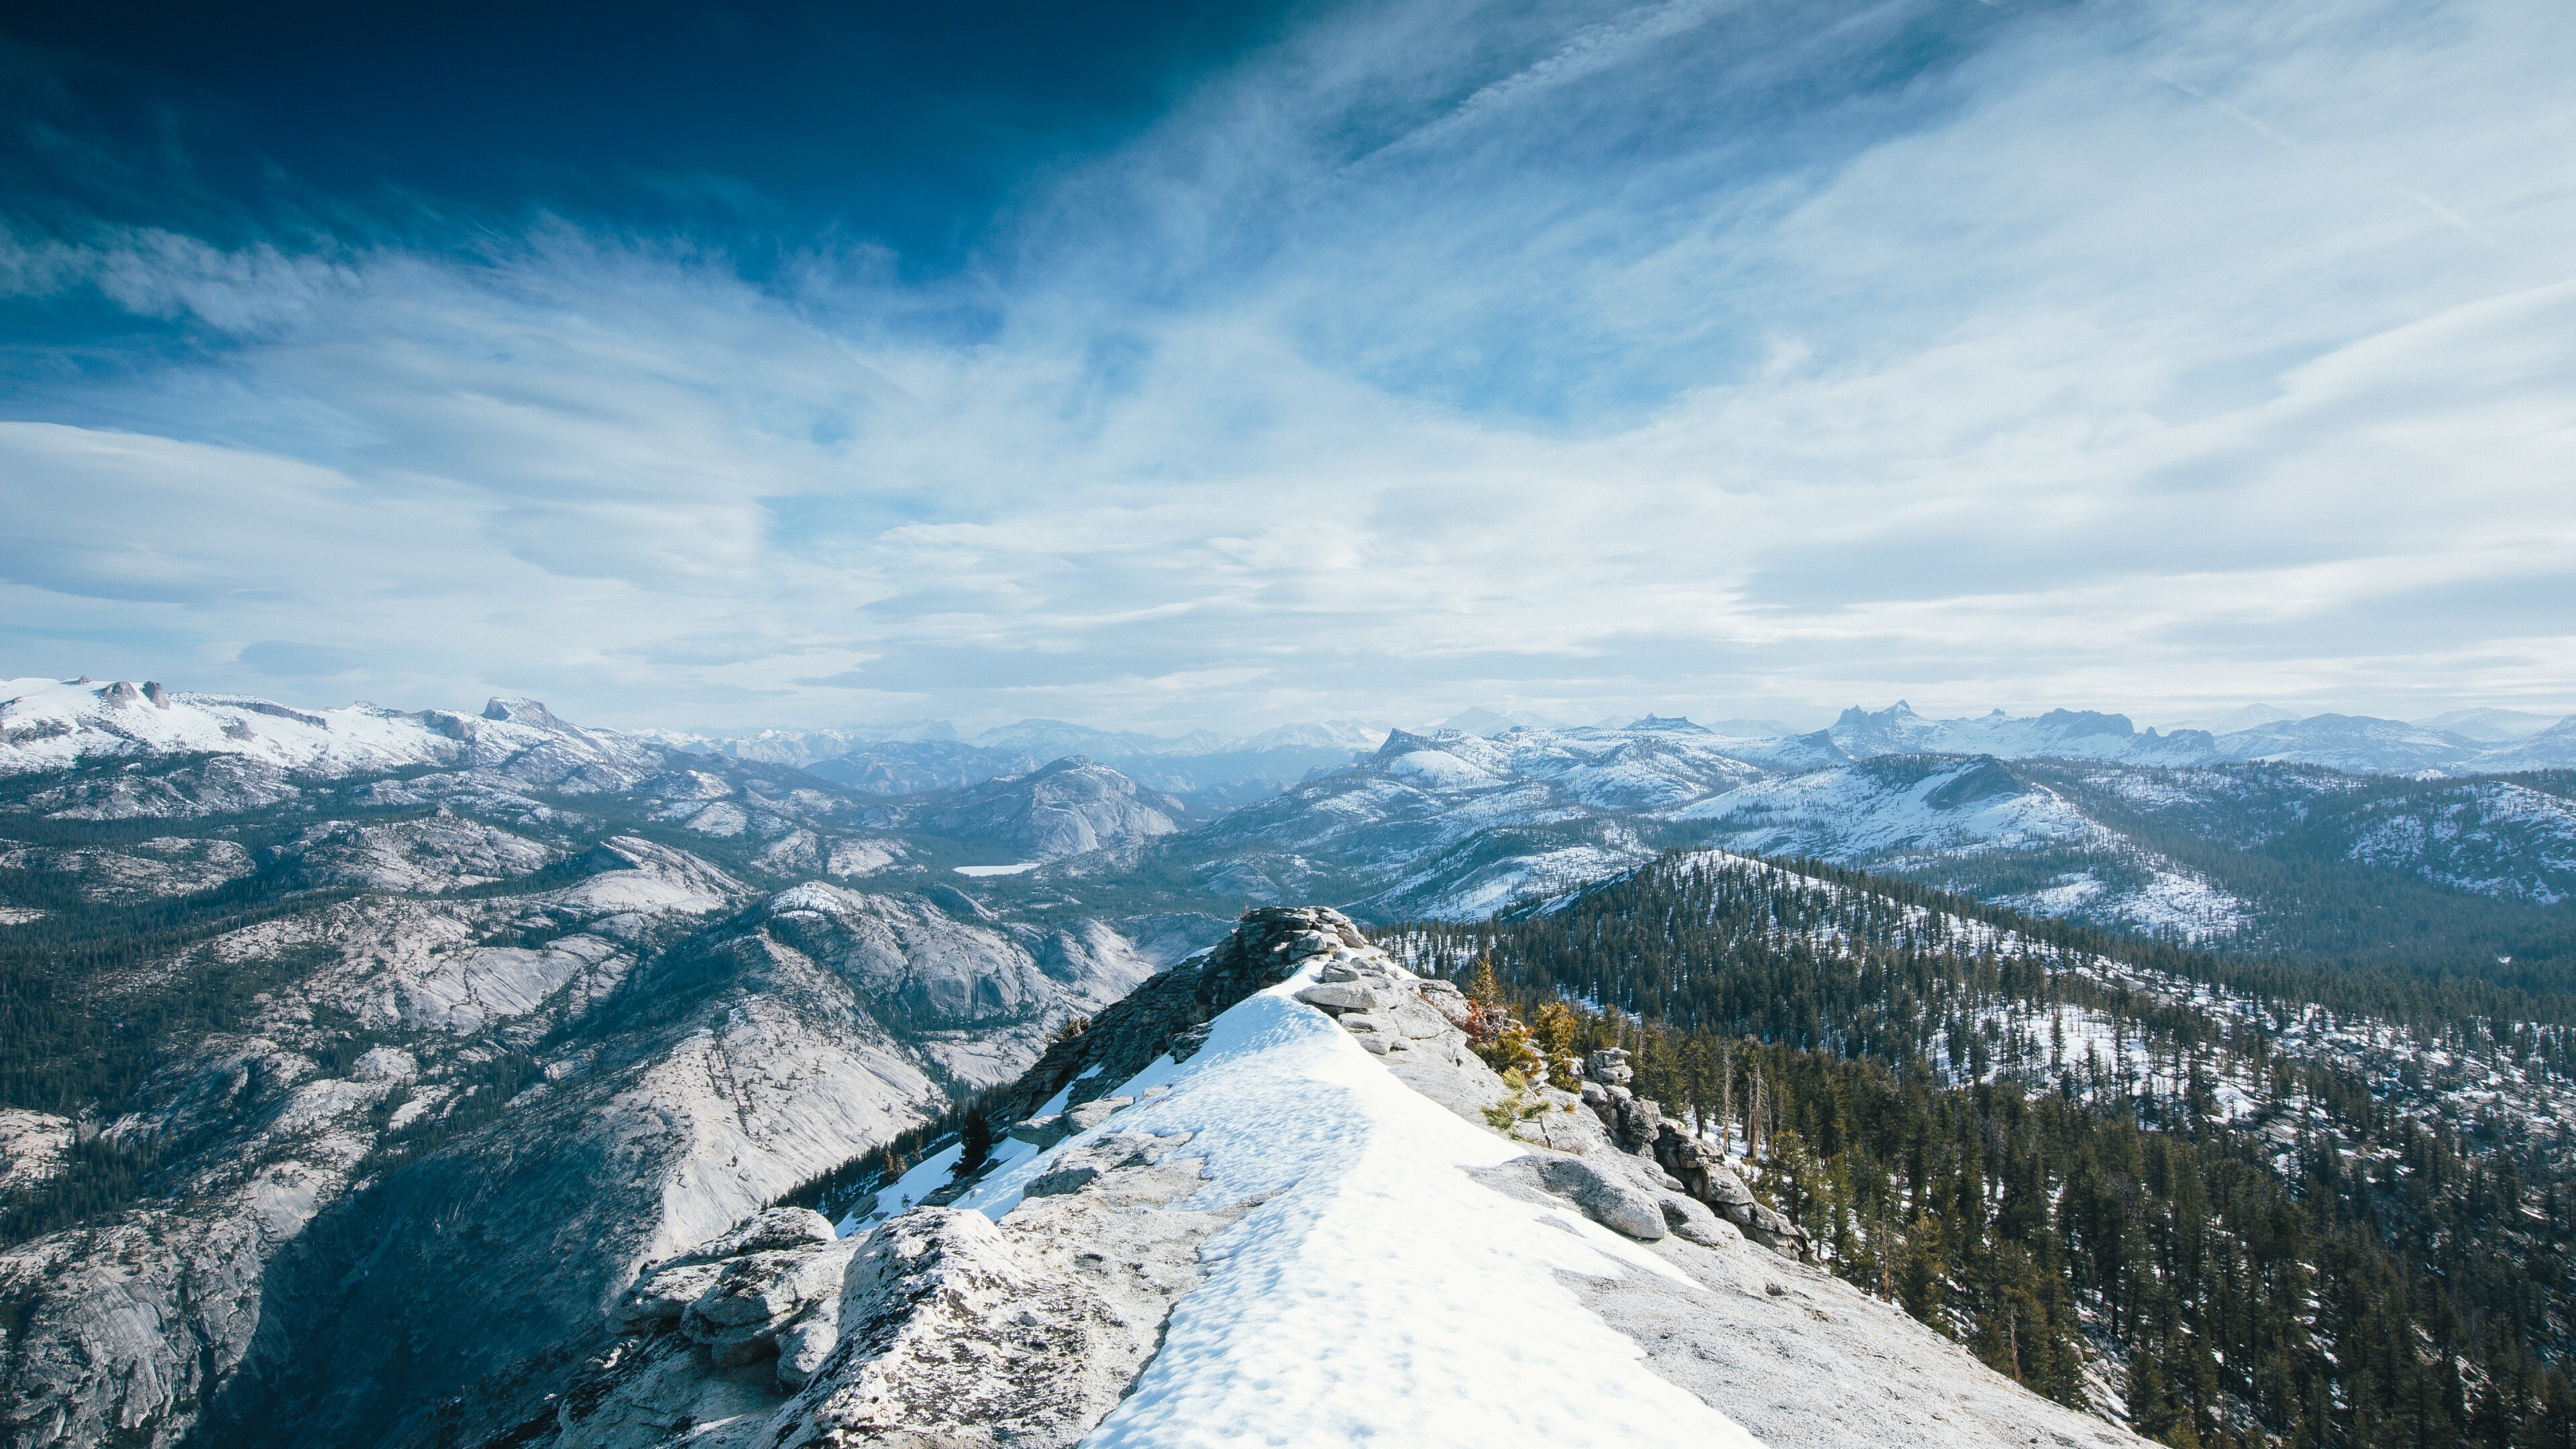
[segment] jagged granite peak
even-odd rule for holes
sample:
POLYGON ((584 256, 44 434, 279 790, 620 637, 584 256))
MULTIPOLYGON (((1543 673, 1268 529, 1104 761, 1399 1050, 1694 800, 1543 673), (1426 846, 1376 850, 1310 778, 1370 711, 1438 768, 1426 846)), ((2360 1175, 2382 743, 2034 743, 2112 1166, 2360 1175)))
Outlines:
POLYGON ((484 719, 528 724, 540 728, 558 731, 569 731, 575 728, 552 713, 543 702, 521 697, 492 697, 481 712, 484 719))
POLYGON ((1998 709, 1977 718, 1927 720, 1902 700, 1878 712, 1849 707, 1825 733, 1838 748, 1854 759, 1893 754, 1992 754, 2008 758, 2102 759, 2147 764, 2176 765, 2202 762, 2219 756, 2219 743, 2204 730, 2138 731, 2127 715, 2087 710, 2052 709, 2036 716, 2017 717, 1998 709))
POLYGON ((899 1200, 830 1243, 791 1227, 783 1247, 755 1219, 726 1243, 649 1268, 609 1312, 622 1341, 566 1378, 537 1382, 483 1443, 560 1449, 801 1449, 864 1445, 1176 1446, 1230 1443, 1589 1444, 1996 1446, 2041 1443, 2123 1449, 2141 1440, 2024 1391, 1900 1312, 1803 1263, 1803 1239, 1747 1189, 1718 1154, 1629 1093, 1620 1052, 1595 1053, 1580 1095, 1504 1082, 1468 1050, 1457 989, 1406 971, 1332 911, 1281 908, 1250 914, 1223 944, 1164 978, 1166 999, 1097 1025, 1122 1039, 1052 1054, 1006 1097, 1053 1114, 1013 1127, 979 1168, 949 1175, 935 1158, 884 1191, 899 1200), (1114 1074, 1158 1041, 1164 1048, 1123 1079, 1114 1074), (1115 1090, 1065 1108, 1080 1084, 1115 1090))

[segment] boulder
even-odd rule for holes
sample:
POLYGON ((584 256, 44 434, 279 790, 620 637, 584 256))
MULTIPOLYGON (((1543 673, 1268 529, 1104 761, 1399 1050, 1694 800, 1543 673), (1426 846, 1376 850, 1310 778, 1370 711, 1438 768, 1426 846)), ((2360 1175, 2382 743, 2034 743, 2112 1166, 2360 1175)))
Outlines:
POLYGON ((1717 1216, 1709 1207, 1695 1199, 1678 1193, 1664 1193, 1657 1196, 1657 1203, 1672 1234, 1686 1241, 1713 1248, 1726 1247, 1743 1242, 1743 1234, 1733 1224, 1717 1216))
POLYGON ((1662 1124, 1653 1142, 1653 1154, 1658 1166, 1681 1185, 1681 1190, 1711 1206, 1722 1207, 1753 1202, 1752 1196, 1725 1162, 1718 1148, 1668 1122, 1662 1124))
POLYGON ((1621 1089, 1612 1093, 1614 1105, 1613 1135, 1623 1149, 1640 1152, 1650 1150, 1665 1128, 1659 1104, 1651 1099, 1636 1098, 1621 1089))
POLYGON ((1020 1141, 1044 1149, 1070 1135, 1072 1127, 1062 1114, 1025 1119, 1008 1127, 1004 1134, 1007 1139, 1020 1141))
POLYGON ((1585 1060, 1584 1073, 1586 1079, 1610 1087, 1624 1087, 1633 1080, 1634 1072, 1628 1064, 1629 1054, 1625 1049, 1609 1048, 1592 1052, 1585 1060))
POLYGON ((1420 981, 1420 995, 1423 1002, 1434 1010, 1449 1026, 1464 1031, 1471 1025, 1474 1007, 1454 984, 1437 978, 1430 978, 1420 981))
POLYGON ((817 1304, 808 1314, 777 1334, 775 1342, 778 1355, 777 1376, 781 1385, 791 1390, 804 1388, 838 1345, 837 1295, 830 1295, 817 1304))
POLYGON ((1579 1099, 1581 1104, 1598 1118, 1605 1129, 1615 1130, 1617 1121, 1616 1104, 1610 1089, 1587 1079, 1580 1084, 1579 1099))
POLYGON ((1705 1191, 1700 1194, 1702 1200, 1732 1217, 1737 1210, 1758 1205, 1749 1189, 1730 1168, 1720 1165, 1708 1171, 1705 1191))
POLYGON ((778 1334, 839 1288, 846 1255, 812 1249, 759 1251, 726 1262, 716 1280, 682 1313, 681 1329, 692 1340, 706 1345, 718 1366, 733 1367, 752 1362, 774 1350, 778 1334))
POLYGON ((613 1334, 625 1335, 649 1332, 656 1326, 676 1322, 691 1303, 712 1286, 723 1271, 721 1263, 686 1263, 648 1273, 624 1293, 607 1315, 607 1326, 613 1334))
POLYGON ((1304 988, 1294 994, 1297 1000, 1336 1015, 1346 1012, 1365 1012, 1373 1010, 1381 1004, 1376 992, 1355 982, 1318 985, 1304 988))
POLYGON ((1101 1175, 1101 1167, 1087 1162, 1055 1169, 1030 1179, 1023 1189, 1023 1196, 1032 1198, 1063 1195, 1079 1191, 1101 1175))
POLYGON ((688 1256, 695 1259, 728 1258, 751 1252, 788 1249, 835 1241, 836 1234, 830 1220, 810 1208, 782 1207, 762 1210, 719 1237, 692 1251, 688 1256))
POLYGON ((1626 1236, 1643 1241, 1658 1241, 1670 1232, 1662 1208, 1644 1190, 1612 1176, 1582 1157, 1544 1154, 1537 1173, 1548 1190, 1573 1200, 1590 1218, 1626 1236))
POLYGON ((1063 1115, 1073 1131, 1089 1131, 1099 1126, 1117 1111, 1132 1104, 1133 1098, 1120 1096, 1099 1098, 1077 1105, 1063 1115))

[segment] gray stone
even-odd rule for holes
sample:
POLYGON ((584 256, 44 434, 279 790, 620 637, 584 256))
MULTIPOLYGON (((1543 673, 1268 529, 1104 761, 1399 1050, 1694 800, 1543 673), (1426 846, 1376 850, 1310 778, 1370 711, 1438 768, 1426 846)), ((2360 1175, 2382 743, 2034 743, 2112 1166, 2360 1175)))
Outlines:
POLYGON ((1133 1098, 1120 1096, 1100 1098, 1074 1106, 1064 1115, 1074 1131, 1089 1131, 1099 1126, 1117 1111, 1132 1104, 1133 1098))
POLYGON ((778 1356, 777 1373, 779 1382, 788 1389, 802 1389, 830 1356, 838 1344, 837 1296, 827 1298, 804 1317, 777 1334, 775 1343, 778 1356))
POLYGON ((677 1322, 689 1305, 714 1285, 724 1268, 721 1263, 691 1263, 650 1273, 623 1294, 607 1315, 607 1325, 611 1332, 622 1335, 644 1332, 657 1325, 677 1322))
POLYGON ((1102 1169, 1090 1162, 1055 1169, 1030 1179, 1023 1189, 1024 1196, 1032 1198, 1054 1196, 1076 1192, 1087 1186, 1101 1175, 1102 1169))
POLYGON ((790 1249, 834 1242, 836 1235, 831 1222, 820 1213, 804 1207, 782 1207, 763 1210, 724 1234, 693 1251, 690 1257, 706 1259, 733 1257, 746 1253, 790 1249))
POLYGON ((1638 1098, 1620 1091, 1612 1093, 1615 1107, 1614 1135, 1622 1149, 1633 1151, 1649 1151, 1657 1141, 1665 1126, 1659 1104, 1651 1099, 1638 1098))
POLYGON ((846 1255, 830 1251, 759 1251, 727 1261, 713 1282, 688 1307, 681 1317, 682 1330, 697 1340, 712 1344, 741 1330, 776 1331, 835 1287, 846 1255))
POLYGON ((1071 1133, 1072 1128, 1061 1113, 1044 1117, 1024 1119, 1011 1125, 1005 1132, 1004 1137, 1033 1145, 1042 1149, 1062 1140, 1071 1133))
POLYGON ((1539 1180, 1549 1190, 1574 1201, 1590 1218, 1622 1234, 1643 1241, 1658 1241, 1670 1232, 1662 1209, 1644 1190, 1612 1176, 1583 1157, 1542 1154, 1538 1168, 1539 1180))
POLYGON ((1633 1080, 1634 1072, 1628 1064, 1629 1054, 1625 1049, 1609 1048, 1592 1052, 1584 1062, 1584 1075, 1587 1080, 1611 1087, 1624 1087, 1633 1080))
POLYGON ((1658 1196, 1657 1203, 1672 1234, 1686 1241, 1713 1248, 1731 1246, 1743 1242, 1743 1235, 1733 1224, 1719 1217, 1705 1204, 1679 1193, 1666 1193, 1658 1196))
POLYGON ((1374 1009, 1381 1003, 1378 994, 1366 986, 1354 982, 1318 985, 1304 988, 1295 993, 1295 999, 1337 1015, 1344 1012, 1366 1012, 1374 1009))

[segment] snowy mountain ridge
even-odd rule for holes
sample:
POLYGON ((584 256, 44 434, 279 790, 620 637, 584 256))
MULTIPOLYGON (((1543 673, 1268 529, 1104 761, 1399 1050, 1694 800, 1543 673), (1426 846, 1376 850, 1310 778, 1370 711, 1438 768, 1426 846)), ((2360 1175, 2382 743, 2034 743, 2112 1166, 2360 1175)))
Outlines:
POLYGON ((310 712, 252 697, 171 691, 157 682, 96 684, 86 680, 14 679, 0 682, 0 775, 64 769, 87 760, 184 754, 225 755, 283 770, 339 775, 393 770, 418 765, 496 764, 534 749, 567 752, 584 762, 616 769, 650 767, 661 753, 637 738, 569 725, 532 699, 494 698, 476 715, 441 710, 399 711, 362 703, 310 712))
POLYGON ((2126 715, 2060 708, 2035 715, 1930 720, 1901 700, 1876 712, 1852 706, 1824 731, 1744 733, 1768 722, 1727 721, 1724 733, 1678 717, 1645 716, 1620 725, 1560 726, 1483 709, 1463 712, 1438 729, 1414 732, 1342 718, 1286 725, 1243 737, 1202 730, 1174 738, 1031 718, 964 737, 945 721, 727 736, 653 729, 628 733, 568 726, 532 701, 497 698, 475 715, 439 709, 397 711, 363 703, 309 710, 244 696, 174 692, 158 682, 27 679, 0 680, 0 774, 54 768, 101 755, 192 752, 240 755, 284 768, 340 773, 454 761, 460 744, 493 748, 536 743, 526 729, 583 740, 612 758, 656 749, 802 767, 838 760, 948 759, 963 775, 891 791, 975 783, 1075 754, 1117 766, 1149 786, 1186 792, 1238 778, 1291 782, 1301 771, 1380 751, 1391 737, 1503 740, 1514 758, 1549 750, 1586 752, 1586 742, 1606 736, 1696 734, 1734 760, 1770 770, 1814 769, 1892 754, 1949 754, 2179 766, 2228 761, 2318 764, 2355 773, 2450 774, 2576 767, 2576 721, 2492 709, 2455 711, 2420 723, 2333 714, 2302 716, 2253 705, 2220 722, 2229 729, 2138 730, 2126 715))
POLYGON ((1329 910, 1256 911, 1219 948, 1148 985, 1051 1051, 1001 1103, 993 1150, 977 1163, 953 1149, 924 1161, 844 1235, 810 1209, 777 1207, 642 1275, 609 1313, 622 1338, 490 1441, 563 1449, 984 1443, 1054 1446, 1342 1445, 1376 1438, 1416 1445, 1981 1446, 2138 1444, 2127 1431, 2030 1394, 1897 1310, 1818 1270, 1718 1157, 1628 1091, 1624 1052, 1594 1053, 1579 1093, 1501 1080, 1468 1049, 1469 1007, 1454 986, 1413 976, 1329 910))
POLYGON ((1332 899, 1372 919, 1470 918, 1639 863, 1668 845, 1694 843, 1868 865, 2043 913, 2207 943, 2264 940, 2280 905, 2244 853, 2298 848, 2454 892, 2545 907, 2576 897, 2576 818, 2556 785, 2465 778, 2428 760, 2474 758, 2529 771, 2576 758, 2576 721, 2489 746, 2414 725, 2336 716, 2266 722, 2222 736, 2135 730, 2124 716, 2085 711, 1933 722, 1904 706, 1848 711, 1830 730, 1768 739, 1721 733, 1674 715, 1616 725, 1386 731, 1373 751, 1353 759, 1361 726, 1292 727, 1192 756, 1135 752, 1209 746, 1031 720, 965 743, 927 725, 745 792, 696 763, 753 757, 568 724, 534 701, 495 699, 476 715, 357 706, 314 712, 242 697, 175 693, 160 687, 21 679, 0 709, 0 779, 64 779, 28 802, 56 818, 180 818, 274 806, 326 781, 431 772, 362 786, 375 806, 465 802, 537 821, 578 795, 641 791, 693 835, 762 840, 773 864, 825 867, 836 876, 933 868, 913 839, 928 833, 977 870, 1053 862, 1028 884, 1123 876, 1145 860, 1172 863, 1197 885, 1199 910, 1290 899, 1332 899), (813 777, 882 805, 843 813, 826 830, 798 817, 837 795, 813 777), (2170 826, 2231 843, 2232 856, 2142 842, 2170 826), (1127 755, 1075 766, 1030 752, 1084 742, 1127 755), (2283 763, 2312 753, 2339 765, 2283 763), (2409 768, 2372 774, 2373 759, 2409 768))

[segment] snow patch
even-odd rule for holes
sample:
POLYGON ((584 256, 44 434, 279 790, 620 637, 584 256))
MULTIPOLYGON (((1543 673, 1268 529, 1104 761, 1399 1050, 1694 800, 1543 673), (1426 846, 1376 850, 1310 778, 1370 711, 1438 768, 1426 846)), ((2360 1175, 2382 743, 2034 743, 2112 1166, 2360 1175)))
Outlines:
MULTIPOLYGON (((1654 1256, 1570 1211, 1521 1203, 1474 1182, 1466 1172, 1524 1155, 1520 1146, 1465 1122, 1399 1082, 1323 1014, 1288 997, 1312 978, 1305 972, 1222 1013, 1202 1051, 1176 1067, 1163 1060, 1118 1089, 1119 1096, 1166 1084, 1171 1090, 1119 1112, 1096 1132, 1193 1134, 1180 1155, 1202 1157, 1209 1180, 1198 1202, 1253 1204, 1244 1219, 1209 1243, 1207 1280, 1177 1303, 1161 1351, 1124 1402, 1083 1442, 1098 1446, 1339 1445, 1365 1441, 1420 1445, 1689 1443, 1750 1449, 1756 1442, 1736 1424, 1648 1369, 1637 1346, 1583 1307, 1558 1273, 1604 1278, 1635 1270, 1679 1276, 1654 1256)), ((960 1203, 999 1211, 1065 1147, 1028 1157, 960 1203)))

